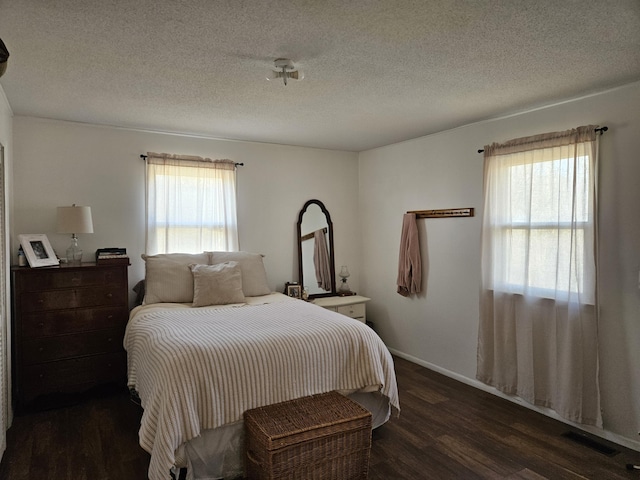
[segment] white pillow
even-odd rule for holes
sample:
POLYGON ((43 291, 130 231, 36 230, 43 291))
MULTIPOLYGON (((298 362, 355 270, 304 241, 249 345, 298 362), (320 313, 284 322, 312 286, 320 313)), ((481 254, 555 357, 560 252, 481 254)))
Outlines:
POLYGON ((161 254, 150 256, 142 255, 143 260, 145 260, 146 280, 144 304, 165 302, 178 303, 192 303, 194 290, 192 273, 189 267, 190 264, 208 264, 209 256, 206 252, 199 254, 189 254, 183 253, 161 254))
POLYGON ((193 307, 201 307, 211 305, 220 305, 244 303, 245 299, 242 288, 242 274, 238 262, 232 261, 214 265, 202 265, 194 264, 190 265, 194 280, 193 303, 193 307))
POLYGON ((271 292, 267 282, 267 277, 261 254, 245 252, 208 252, 211 256, 210 264, 217 264, 231 261, 235 261, 239 263, 242 273, 242 287, 245 296, 250 297, 270 294, 271 292))

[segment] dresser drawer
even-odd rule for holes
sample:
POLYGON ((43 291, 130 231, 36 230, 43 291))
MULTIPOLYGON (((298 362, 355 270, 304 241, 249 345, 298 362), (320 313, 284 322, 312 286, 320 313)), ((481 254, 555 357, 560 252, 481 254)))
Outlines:
POLYGON ((337 311, 342 314, 348 316, 352 318, 365 318, 365 304, 361 303, 360 304, 356 304, 341 306, 337 307, 337 311))
POLYGON ((99 286, 101 287, 77 288, 57 291, 56 290, 27 293, 21 294, 20 303, 23 313, 39 312, 51 310, 89 307, 96 306, 113 306, 126 304, 127 299, 126 296, 127 292, 118 286, 99 286))
POLYGON ((370 298, 358 295, 352 295, 350 296, 337 296, 321 297, 313 300, 314 304, 360 321, 366 324, 366 304, 370 299, 370 298))
POLYGON ((61 289, 66 289, 81 286, 95 286, 114 285, 121 284, 126 277, 126 270, 115 268, 103 268, 99 269, 82 268, 78 269, 60 270, 53 269, 49 270, 45 269, 41 270, 36 274, 32 274, 24 275, 21 279, 20 291, 38 292, 46 290, 61 289))
POLYGON ((126 381, 126 352, 113 353, 83 357, 29 366, 25 367, 21 384, 21 396, 26 400, 30 400, 41 394, 65 391, 82 390, 76 387, 88 388, 94 385, 117 381, 126 381))
POLYGON ((119 329, 100 330, 92 332, 37 338, 25 340, 23 344, 23 356, 22 360, 25 365, 29 365, 78 356, 121 351, 124 327, 119 329))
POLYGON ((61 310, 38 313, 24 314, 22 321, 22 335, 27 338, 65 334, 69 333, 90 331, 126 325, 128 318, 128 308, 120 307, 100 307, 70 310, 61 310))

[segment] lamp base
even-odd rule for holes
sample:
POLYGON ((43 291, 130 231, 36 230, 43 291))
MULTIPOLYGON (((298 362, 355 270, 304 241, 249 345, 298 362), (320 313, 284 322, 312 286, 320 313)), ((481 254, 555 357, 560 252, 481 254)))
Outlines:
POLYGON ((67 261, 68 264, 77 264, 81 263, 83 254, 82 249, 78 245, 77 237, 74 235, 72 238, 72 242, 66 251, 67 261))
POLYGON ((346 278, 342 278, 342 282, 339 288, 339 293, 343 294, 352 292, 351 291, 350 288, 347 282, 346 278))

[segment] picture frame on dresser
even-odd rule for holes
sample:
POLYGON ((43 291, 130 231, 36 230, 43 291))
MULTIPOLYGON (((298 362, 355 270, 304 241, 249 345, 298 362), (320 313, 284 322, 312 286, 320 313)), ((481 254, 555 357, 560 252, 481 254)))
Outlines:
POLYGON ((18 237, 30 267, 42 267, 59 265, 59 261, 46 235, 47 234, 20 234, 18 237))
POLYGON ((299 299, 301 298, 301 286, 299 285, 287 285, 287 296, 299 299))

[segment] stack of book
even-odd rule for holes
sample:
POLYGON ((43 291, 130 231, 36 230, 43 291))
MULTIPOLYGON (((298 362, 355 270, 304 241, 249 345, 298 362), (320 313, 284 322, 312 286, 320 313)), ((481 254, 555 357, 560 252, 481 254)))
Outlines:
POLYGON ((96 263, 99 265, 107 265, 124 264, 128 265, 130 264, 128 255, 125 248, 105 248, 103 249, 98 249, 96 252, 96 263))

